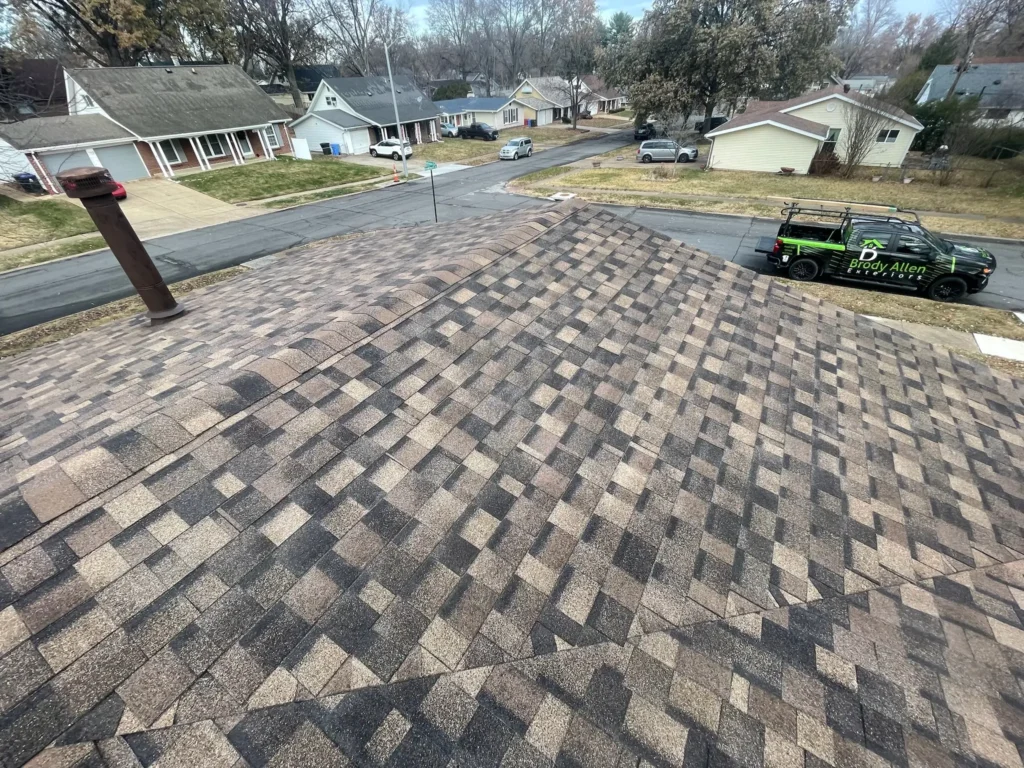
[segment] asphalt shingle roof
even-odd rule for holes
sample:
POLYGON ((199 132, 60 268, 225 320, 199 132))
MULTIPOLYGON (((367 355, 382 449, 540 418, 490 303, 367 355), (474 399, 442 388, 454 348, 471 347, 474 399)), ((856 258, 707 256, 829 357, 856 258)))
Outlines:
POLYGON ((1024 635, 1024 404, 1020 382, 591 207, 572 205, 321 243, 189 297, 190 313, 167 325, 112 324, 4 363, 0 515, 7 550, 0 554, 0 761, 19 766, 41 750, 48 765, 641 765, 1017 765, 1024 635))
POLYGON ((357 128, 366 127, 371 124, 351 114, 339 109, 328 109, 326 110, 318 110, 309 114, 321 117, 337 126, 344 128, 357 128))
POLYGON ((93 143, 120 139, 131 140, 133 135, 102 115, 93 115, 64 115, 34 118, 28 120, 11 123, 0 123, 0 136, 16 149, 29 150, 71 145, 87 145, 93 143))
POLYGON ((466 97, 466 98, 443 100, 433 102, 435 108, 448 114, 454 114, 466 111, 496 111, 501 109, 512 100, 508 97, 466 97))
MULTIPOLYGON (((957 92, 981 97, 980 105, 987 108, 1024 109, 1024 60, 1014 62, 986 63, 976 64, 962 74, 957 84, 957 92)), ((940 100, 944 98, 955 77, 955 65, 943 65, 935 67, 929 79, 931 83, 927 101, 940 100)))
POLYGON ((568 82, 563 78, 555 76, 546 76, 542 77, 528 77, 529 83, 534 89, 534 94, 558 106, 568 106, 570 101, 570 87, 568 82))
POLYGON ((69 74, 112 119, 140 137, 147 138, 249 127, 289 119, 289 115, 236 65, 209 65, 193 67, 112 67, 68 70, 69 74))
POLYGON ((792 115, 776 111, 766 110, 760 111, 745 112, 735 116, 706 135, 712 138, 727 131, 742 127, 752 127, 770 121, 818 136, 826 139, 829 130, 828 126, 792 115))
MULTIPOLYGON (((374 123, 382 126, 395 125, 395 113, 389 79, 385 77, 352 77, 348 78, 328 78, 324 81, 358 113, 374 123)), ((418 89, 411 77, 395 75, 396 92, 394 101, 397 101, 400 119, 403 123, 434 119, 439 116, 439 111, 430 99, 418 89)))

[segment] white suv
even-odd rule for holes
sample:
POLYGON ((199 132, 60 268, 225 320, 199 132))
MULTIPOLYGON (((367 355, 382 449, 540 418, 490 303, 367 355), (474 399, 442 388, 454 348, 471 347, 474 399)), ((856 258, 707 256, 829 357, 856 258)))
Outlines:
POLYGON ((499 151, 499 159, 506 159, 517 160, 521 157, 529 157, 532 155, 533 147, 532 139, 525 137, 511 138, 499 151))
POLYGON ((404 153, 407 158, 412 156, 412 150, 410 140, 404 140, 404 147, 397 138, 390 138, 382 141, 377 144, 370 147, 370 155, 374 157, 382 156, 386 157, 390 157, 394 160, 400 160, 402 156, 399 152, 404 148, 404 153))

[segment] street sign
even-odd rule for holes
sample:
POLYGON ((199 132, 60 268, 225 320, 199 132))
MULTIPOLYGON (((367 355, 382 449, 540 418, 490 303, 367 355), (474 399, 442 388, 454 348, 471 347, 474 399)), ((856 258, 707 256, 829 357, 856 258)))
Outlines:
POLYGON ((432 161, 426 161, 424 167, 425 170, 433 170, 437 168, 436 162, 432 161))

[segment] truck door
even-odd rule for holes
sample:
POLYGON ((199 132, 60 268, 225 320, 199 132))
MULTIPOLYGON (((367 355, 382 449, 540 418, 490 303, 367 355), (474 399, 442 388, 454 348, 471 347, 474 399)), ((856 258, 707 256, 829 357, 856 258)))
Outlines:
POLYGON ((913 234, 899 234, 893 247, 895 261, 890 274, 890 282, 900 285, 918 286, 930 282, 929 276, 934 272, 937 253, 933 245, 924 239, 913 234))
POLYGON ((863 225, 852 230, 846 246, 846 263, 836 276, 852 279, 883 283, 888 283, 888 268, 894 257, 888 249, 895 235, 889 228, 877 226, 863 225))

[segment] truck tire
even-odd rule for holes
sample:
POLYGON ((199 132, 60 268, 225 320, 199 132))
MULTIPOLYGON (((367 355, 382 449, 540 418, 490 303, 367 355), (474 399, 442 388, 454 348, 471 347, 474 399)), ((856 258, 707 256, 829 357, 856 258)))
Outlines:
POLYGON ((793 262, 788 269, 788 277, 794 280, 804 282, 809 282, 814 280, 820 275, 820 266, 814 259, 808 258, 800 258, 793 262))
POLYGON ((945 276, 934 281, 927 287, 926 292, 927 297, 936 301, 946 302, 957 301, 967 294, 968 288, 966 281, 959 277, 953 276, 945 276))

